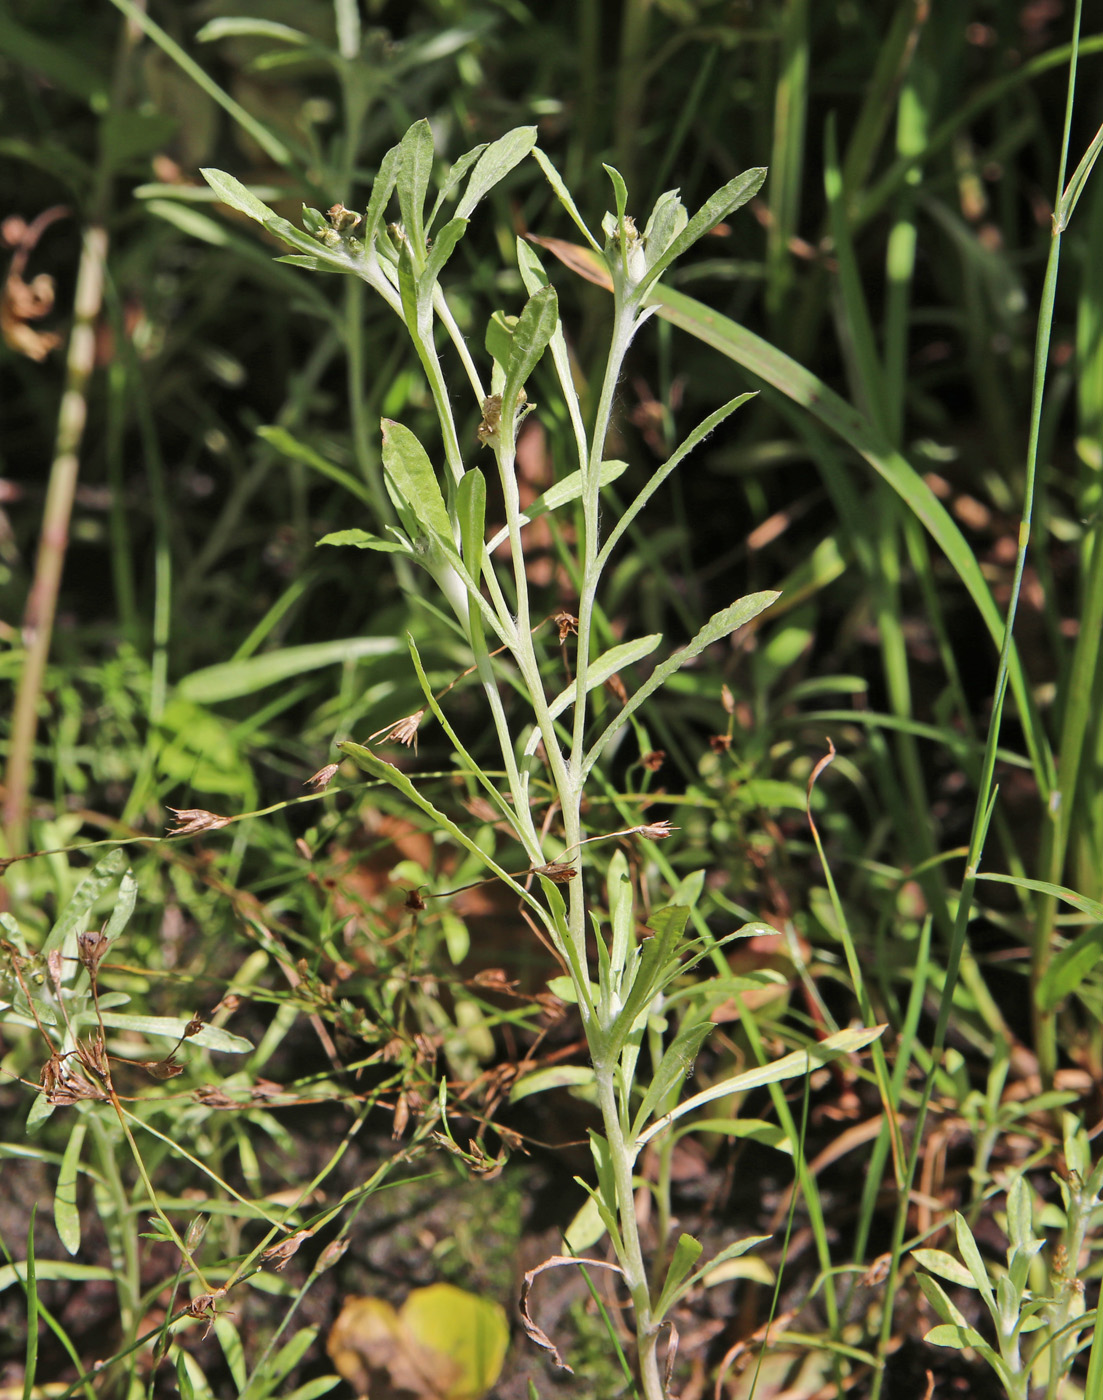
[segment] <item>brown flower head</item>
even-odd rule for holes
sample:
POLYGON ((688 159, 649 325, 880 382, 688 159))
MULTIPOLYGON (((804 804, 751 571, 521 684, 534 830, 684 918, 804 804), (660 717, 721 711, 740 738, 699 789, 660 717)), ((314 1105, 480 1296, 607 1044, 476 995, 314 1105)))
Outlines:
POLYGON ((167 830, 166 835, 171 836, 189 835, 208 830, 216 830, 228 825, 231 819, 203 809, 174 809, 170 807, 166 809, 173 814, 176 825, 167 830))

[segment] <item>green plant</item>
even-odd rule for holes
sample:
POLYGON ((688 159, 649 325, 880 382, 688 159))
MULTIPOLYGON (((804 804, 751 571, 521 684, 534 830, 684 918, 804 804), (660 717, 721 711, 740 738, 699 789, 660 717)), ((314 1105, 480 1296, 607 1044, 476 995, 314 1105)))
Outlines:
POLYGON ((955 1215, 955 1236, 959 1258, 939 1249, 917 1248, 911 1255, 929 1273, 919 1274, 920 1286, 942 1322, 927 1334, 927 1340, 939 1346, 975 1349, 998 1375, 1010 1400, 1026 1400, 1033 1386, 1045 1384, 1047 1400, 1057 1398, 1094 1316, 1084 1308, 1084 1277, 1091 1266, 1084 1253, 1092 1248, 1103 1190, 1103 1161, 1092 1165, 1089 1137, 1082 1124, 1071 1115, 1064 1116, 1065 1173, 1054 1176, 1065 1208, 1043 1210, 1025 1175, 1017 1174, 1006 1193, 1007 1267, 996 1269, 986 1263, 963 1216, 955 1215), (939 1283, 937 1277, 977 1293, 992 1321, 996 1343, 993 1347, 967 1319, 939 1283), (1047 1270, 1039 1256, 1047 1243, 1033 1223, 1039 1215, 1060 1227, 1060 1241, 1053 1247, 1047 1270))
POLYGON ((661 663, 611 712, 600 688, 658 650, 659 634, 614 643, 601 607, 601 579, 626 531, 652 496, 701 441, 747 399, 744 394, 711 414, 649 479, 603 540, 600 531, 601 491, 622 469, 604 458, 617 385, 629 344, 654 313, 660 278, 701 236, 752 198, 766 174, 754 169, 728 182, 690 218, 674 191, 661 195, 641 232, 629 214, 625 181, 609 166, 617 210, 602 220, 603 242, 590 233, 557 171, 535 144, 535 129, 519 128, 455 161, 431 205, 427 200, 435 156, 430 126, 421 121, 384 157, 364 216, 336 204, 327 215, 306 207, 302 233, 223 171, 204 172, 215 193, 295 250, 283 260, 314 271, 344 272, 367 283, 401 319, 425 373, 439 422, 441 471, 412 432, 393 420, 382 421, 382 472, 396 519, 381 536, 351 527, 319 542, 383 551, 427 572, 452 611, 450 626, 469 648, 498 744, 505 780, 500 787, 468 748, 428 679, 417 645, 408 639, 425 706, 387 736, 410 741, 427 711, 443 726, 462 774, 480 787, 528 868, 511 874, 515 859, 480 847, 408 774, 363 745, 345 739, 337 747, 379 783, 388 784, 514 892, 534 930, 552 947, 566 974, 560 985, 578 1005, 592 1065, 582 1072, 600 1109, 604 1134, 591 1136, 598 1185, 590 1191, 633 1303, 642 1393, 653 1400, 665 1393, 658 1358, 659 1335, 671 1306, 707 1271, 693 1270, 702 1246, 682 1235, 661 1277, 649 1275, 634 1208, 635 1162, 642 1148, 679 1116, 717 1097, 805 1073, 815 1062, 871 1043, 879 1029, 837 1033, 668 1108, 668 1100, 692 1065, 710 1023, 692 1015, 667 1045, 655 1040, 649 1074, 640 1061, 641 1045, 672 983, 716 950, 714 939, 684 936, 690 908, 676 904, 650 911, 645 939, 625 863, 609 865, 606 922, 595 909, 585 860, 590 842, 617 838, 657 842, 670 832, 668 821, 638 821, 616 831, 592 831, 583 820, 583 798, 594 770, 622 740, 644 702, 679 669, 769 607, 776 593, 755 593, 716 613, 688 644, 661 663), (515 256, 527 298, 517 315, 495 312, 484 335, 492 371, 485 383, 440 280, 480 201, 530 152, 585 239, 613 290, 613 325, 593 422, 586 425, 573 379, 555 291, 532 247, 519 239, 515 256), (522 513, 516 471, 518 429, 533 408, 528 392, 547 356, 570 422, 577 467, 522 513), (578 612, 558 611, 553 629, 538 620, 526 566, 523 526, 534 516, 576 502, 577 549, 566 558, 578 612), (462 447, 451 376, 442 365, 439 330, 452 347, 478 417, 476 444, 493 452, 507 523, 497 537, 486 539, 487 478, 462 447), (491 549, 507 542, 512 567, 499 574, 491 549), (396 197, 401 223, 385 222, 391 197, 396 197), (520 696, 520 709, 502 699, 504 685, 520 696))

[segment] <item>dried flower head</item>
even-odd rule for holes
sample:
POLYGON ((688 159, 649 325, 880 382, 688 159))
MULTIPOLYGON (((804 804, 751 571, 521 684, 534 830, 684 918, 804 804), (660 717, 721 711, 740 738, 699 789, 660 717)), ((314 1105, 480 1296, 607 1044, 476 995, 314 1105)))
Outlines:
POLYGON ((263 1251, 262 1258, 270 1262, 274 1262, 277 1271, 282 1271, 306 1239, 311 1238, 315 1232, 311 1229, 303 1229, 263 1251))
POLYGON ((564 643, 569 635, 577 635, 579 618, 563 610, 553 615, 552 620, 557 626, 560 644, 564 643))
POLYGON ((392 727, 384 736, 384 740, 397 742, 413 749, 417 753, 417 740, 418 728, 425 713, 424 708, 411 715, 404 718, 392 727))
POLYGON ((657 772, 664 764, 667 756, 665 751, 661 750, 652 750, 642 755, 639 761, 640 765, 650 772, 657 772))
POLYGON ((193 834, 208 830, 216 830, 228 825, 231 819, 203 809, 174 809, 170 807, 166 810, 172 813, 177 824, 167 830, 166 835, 174 837, 193 834))
POLYGON ((650 840, 661 840, 670 836, 677 828, 672 826, 667 818, 656 822, 641 825, 633 829, 633 833, 650 840))
POLYGON ((303 785, 309 787, 315 791, 322 791, 327 788, 339 769, 339 763, 332 763, 326 765, 306 780, 303 785))
POLYGON ((411 912, 420 912, 425 910, 427 906, 420 888, 413 888, 408 893, 404 905, 405 909, 411 912))
POLYGON ((571 864, 563 862, 551 861, 542 866, 534 867, 534 873, 542 875, 556 883, 567 883, 577 875, 577 868, 571 864))
POLYGON ((96 931, 85 931, 77 935, 77 950, 79 961, 94 979, 100 964, 109 946, 109 941, 103 929, 96 931))
POLYGON ((719 754, 727 753, 731 749, 732 739, 730 735, 722 734, 710 736, 709 743, 710 747, 714 753, 719 754))

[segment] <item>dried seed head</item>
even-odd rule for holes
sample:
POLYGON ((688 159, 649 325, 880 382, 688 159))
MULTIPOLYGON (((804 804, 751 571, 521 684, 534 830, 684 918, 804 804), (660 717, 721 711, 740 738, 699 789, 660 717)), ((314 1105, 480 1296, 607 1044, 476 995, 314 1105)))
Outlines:
POLYGON ((306 780, 303 785, 311 788, 315 791, 321 791, 327 788, 339 769, 339 763, 332 763, 326 765, 306 780))
POLYGON ((425 711, 422 709, 403 719, 391 728, 384 736, 385 741, 395 741, 413 749, 416 754, 418 728, 425 711))
POLYGON ((149 1074, 152 1078, 163 1081, 176 1077, 183 1073, 183 1067, 176 1059, 174 1055, 170 1055, 159 1061, 135 1062, 149 1074))
POLYGON ((565 642, 568 635, 577 635, 579 618, 565 611, 561 611, 553 615, 552 621, 557 625, 560 643, 565 642))
POLYGON ((190 1038, 195 1036, 204 1028, 204 1021, 195 1013, 185 1027, 183 1033, 184 1038, 190 1038))
POLYGON ((95 978, 101 961, 109 946, 109 942, 102 928, 100 931, 86 931, 77 935, 77 944, 78 958, 91 977, 95 978))
POLYGON ((577 875, 577 868, 569 863, 553 861, 539 867, 534 867, 534 872, 544 876, 556 883, 567 883, 577 875))
POLYGON ((634 833, 650 840, 661 840, 670 836, 677 828, 672 826, 668 820, 664 819, 657 822, 642 825, 633 829, 634 833))
POLYGON ((313 1229, 303 1229, 263 1251, 262 1258, 275 1263, 276 1271, 282 1271, 301 1246, 303 1242, 314 1234, 313 1229))
POLYGON ((413 888, 408 892, 404 906, 408 911, 415 912, 420 912, 425 910, 427 906, 424 898, 421 892, 420 888, 413 888))
POLYGON ((733 715, 735 710, 735 702, 733 694, 727 684, 723 684, 721 690, 721 700, 724 708, 727 714, 733 715))
POLYGON ((321 1273, 337 1264, 349 1248, 351 1242, 348 1238, 333 1240, 324 1248, 319 1256, 315 1266, 315 1273, 321 1273))
POLYGON ((642 755, 639 761, 641 766, 651 772, 657 772, 664 764, 667 756, 665 751, 661 750, 653 750, 642 755))
POLYGON ((166 831, 167 836, 178 836, 194 834, 206 830, 216 830, 229 824, 231 819, 203 809, 174 809, 170 807, 166 810, 172 813, 177 824, 166 831))
POLYGON ((710 747, 714 753, 719 754, 727 753, 731 749, 732 739, 730 735, 722 734, 710 736, 709 743, 710 747))

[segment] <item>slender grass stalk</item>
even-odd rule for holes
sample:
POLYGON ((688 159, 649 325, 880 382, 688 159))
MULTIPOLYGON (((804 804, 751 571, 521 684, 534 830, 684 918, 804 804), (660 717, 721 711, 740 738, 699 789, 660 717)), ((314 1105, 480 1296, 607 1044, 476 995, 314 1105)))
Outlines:
POLYGON ((87 414, 87 399, 95 352, 94 326, 102 301, 108 242, 107 230, 101 222, 92 222, 84 231, 74 299, 74 319, 67 353, 66 382, 60 406, 54 455, 51 467, 34 576, 23 619, 23 632, 27 647, 14 705, 4 803, 4 817, 8 854, 21 854, 25 849, 28 802, 33 778, 33 755, 40 703, 69 534, 69 526, 79 470, 80 454, 87 414))

